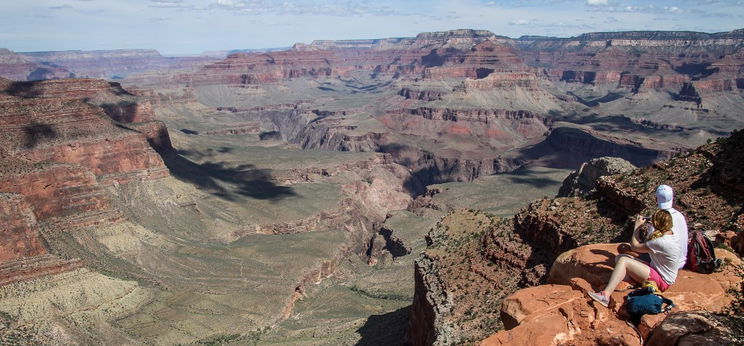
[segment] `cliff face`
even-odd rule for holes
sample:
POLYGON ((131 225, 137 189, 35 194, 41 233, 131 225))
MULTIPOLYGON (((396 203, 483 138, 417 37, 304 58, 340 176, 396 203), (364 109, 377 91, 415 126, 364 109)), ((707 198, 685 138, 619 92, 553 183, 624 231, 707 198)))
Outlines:
MULTIPOLYGON (((686 215, 690 227, 722 233, 727 231, 744 232, 741 215, 743 198, 740 175, 742 168, 741 148, 744 143, 744 131, 738 131, 730 137, 700 148, 691 154, 680 156, 628 174, 600 178, 595 193, 587 197, 574 197, 537 200, 523 209, 511 220, 498 220, 475 211, 458 211, 446 217, 427 236, 428 248, 416 262, 416 294, 414 298, 408 340, 414 344, 448 344, 483 339, 500 328, 502 321, 496 316, 503 297, 523 287, 533 286, 551 280, 555 283, 568 284, 567 279, 558 282, 547 275, 557 258, 574 258, 560 253, 583 245, 626 240, 630 234, 630 215, 647 212, 655 208, 654 191, 659 184, 670 184, 675 190, 676 208, 686 215)), ((512 329, 516 324, 511 320, 503 320, 504 325, 512 329)), ((569 318, 577 329, 582 322, 569 318)), ((569 293, 559 299, 572 300, 569 293)), ((514 340, 502 335, 499 340, 514 340)), ((561 331, 555 331, 550 340, 561 331)))
POLYGON ((38 234, 34 229, 36 222, 36 218, 32 211, 30 206, 21 195, 4 193, 0 195, 0 218, 4 226, 2 232, 3 239, 5 239, 0 250, 0 261, 6 261, 18 258, 29 257, 47 253, 38 234))
MULTIPOLYGON (((231 55, 224 61, 209 65, 188 79, 197 84, 219 84, 242 85, 278 82, 285 79, 304 77, 315 78, 349 74, 362 71, 374 75, 409 76, 435 80, 450 78, 469 78, 475 80, 466 85, 473 88, 502 88, 507 85, 516 85, 530 89, 537 89, 538 72, 554 82, 600 84, 627 88, 634 92, 646 90, 662 90, 678 91, 684 83, 702 80, 733 81, 734 89, 742 67, 738 57, 744 41, 739 31, 714 34, 686 32, 647 32, 591 33, 572 38, 545 38, 525 37, 513 40, 485 31, 469 30, 454 30, 443 32, 423 33, 414 38, 398 38, 371 40, 317 41, 309 45, 297 44, 292 50, 267 53, 239 53, 231 55)), ((726 89, 701 85, 702 90, 718 91, 726 89)))
POLYGON ((313 78, 336 76, 348 76, 353 73, 364 72, 375 76, 384 75, 397 77, 410 76, 436 80, 444 78, 465 78, 480 79, 494 73, 517 71, 527 73, 523 75, 514 74, 499 79, 517 81, 527 86, 534 86, 535 74, 529 72, 517 53, 504 38, 497 38, 493 33, 468 30, 435 33, 424 33, 413 39, 364 40, 356 41, 322 41, 307 45, 295 45, 293 50, 267 53, 239 53, 228 56, 224 61, 209 65, 191 77, 195 85, 212 84, 246 85, 278 82, 283 80, 302 77, 313 78))
POLYGON ((735 85, 735 80, 740 77, 740 62, 737 55, 744 41, 740 31, 734 31, 726 33, 711 34, 688 32, 638 32, 592 33, 564 39, 523 37, 515 41, 528 65, 543 69, 550 80, 556 81, 624 87, 636 93, 640 91, 659 90, 679 91, 684 83, 693 82, 700 85, 700 89, 711 92, 733 89, 719 86, 723 82, 735 85))
POLYGON ((31 260, 48 252, 39 230, 42 226, 62 232, 95 225, 111 225, 124 219, 122 213, 112 207, 110 193, 105 190, 106 185, 125 183, 134 179, 156 179, 169 174, 162 160, 147 141, 156 142, 163 147, 170 148, 167 132, 161 124, 152 120, 152 113, 147 106, 136 106, 137 98, 123 91, 120 86, 100 80, 74 79, 37 82, 12 82, 0 79, 0 190, 3 196, 2 204, 4 224, 11 226, 4 230, 9 241, 4 243, 1 254, 5 268, 2 280, 6 283, 14 280, 79 268, 81 263, 57 260, 53 257, 37 260, 31 260), (115 122, 108 116, 106 106, 120 102, 136 105, 116 113, 118 120, 147 120, 143 123, 115 122), (138 131, 137 126, 144 129, 153 127, 160 130, 138 131))

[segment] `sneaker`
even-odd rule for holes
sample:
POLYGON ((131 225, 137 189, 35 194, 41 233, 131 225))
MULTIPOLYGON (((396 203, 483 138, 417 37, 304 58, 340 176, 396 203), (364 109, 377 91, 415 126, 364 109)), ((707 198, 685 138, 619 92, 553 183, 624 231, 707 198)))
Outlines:
POLYGON ((608 307, 609 303, 609 297, 605 295, 605 293, 601 291, 599 292, 588 292, 588 295, 593 299, 598 302, 605 307, 608 307))

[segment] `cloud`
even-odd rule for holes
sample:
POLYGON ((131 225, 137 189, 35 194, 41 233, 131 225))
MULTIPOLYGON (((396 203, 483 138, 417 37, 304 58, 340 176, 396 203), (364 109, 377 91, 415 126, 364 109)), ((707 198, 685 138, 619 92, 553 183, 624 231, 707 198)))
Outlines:
POLYGON ((590 6, 604 6, 608 5, 608 0, 587 0, 586 3, 590 6))
POLYGON ((647 5, 636 5, 614 6, 605 6, 601 8, 592 8, 588 10, 590 11, 608 13, 637 13, 660 14, 685 14, 695 12, 701 12, 699 11, 694 11, 676 6, 664 6, 660 7, 652 4, 647 5))
POLYGON ((509 22, 509 25, 526 25, 530 24, 530 21, 526 19, 514 19, 509 22))
POLYGON ((48 7, 48 9, 53 10, 71 9, 73 8, 71 5, 67 4, 63 5, 61 5, 48 7))
POLYGON ((181 9, 185 9, 192 8, 192 5, 185 4, 183 0, 150 0, 150 4, 149 7, 154 8, 162 8, 181 9))
POLYGON ((216 2, 218 6, 235 7, 244 7, 245 5, 241 1, 227 0, 217 0, 217 2, 216 2))
POLYGON ((374 4, 375 3, 364 1, 360 1, 294 2, 286 1, 282 2, 265 0, 217 0, 209 7, 232 11, 237 14, 247 14, 254 15, 265 14, 288 15, 339 16, 390 16, 411 15, 394 10, 387 6, 374 4))

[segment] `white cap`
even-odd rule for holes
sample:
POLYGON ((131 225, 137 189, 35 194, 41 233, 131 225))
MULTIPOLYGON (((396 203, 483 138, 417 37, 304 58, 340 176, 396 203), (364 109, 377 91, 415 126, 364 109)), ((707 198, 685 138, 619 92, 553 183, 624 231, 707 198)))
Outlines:
POLYGON ((659 208, 665 210, 671 208, 673 203, 673 191, 671 187, 667 185, 660 185, 656 191, 656 197, 657 203, 659 208))

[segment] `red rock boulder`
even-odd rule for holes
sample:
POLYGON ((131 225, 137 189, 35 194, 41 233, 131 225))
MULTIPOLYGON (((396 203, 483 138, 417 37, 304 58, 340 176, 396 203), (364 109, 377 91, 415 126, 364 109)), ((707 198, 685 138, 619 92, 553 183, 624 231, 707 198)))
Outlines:
MULTIPOLYGON (((716 255, 727 263, 720 271, 710 274, 702 274, 682 269, 678 274, 677 280, 663 295, 673 301, 676 306, 672 311, 680 311, 703 310, 714 312, 721 311, 730 305, 733 299, 729 292, 730 289, 738 288, 742 280, 735 274, 735 268, 742 262, 734 253, 721 249, 715 249, 716 255)), ((614 258, 618 254, 617 249, 618 244, 598 244, 579 247, 561 254, 554 263, 548 277, 548 283, 569 285, 584 292, 602 289, 608 280, 614 265, 614 258)), ((648 336, 651 331, 667 316, 661 313, 660 315, 647 315, 642 318, 639 328, 644 337, 648 336)), ((628 291, 613 292, 610 307, 614 311, 620 313, 628 291)), ((626 289, 631 283, 621 283, 618 289, 626 289)))
POLYGON ((613 312, 591 301, 580 291, 565 285, 542 285, 520 290, 506 299, 502 305, 502 318, 506 328, 516 322, 518 326, 495 334, 483 341, 481 345, 553 345, 560 344, 583 345, 640 345, 641 341, 636 330, 624 321, 617 318, 613 312))

